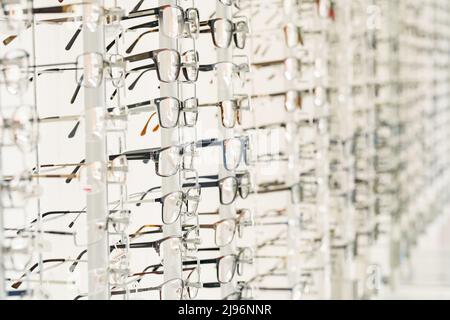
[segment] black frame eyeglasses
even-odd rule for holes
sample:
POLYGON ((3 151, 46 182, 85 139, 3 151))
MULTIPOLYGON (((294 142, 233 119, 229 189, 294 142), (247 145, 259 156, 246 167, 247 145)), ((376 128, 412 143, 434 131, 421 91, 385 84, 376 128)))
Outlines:
MULTIPOLYGON (((117 249, 124 249, 128 248, 133 249, 144 249, 149 248, 154 249, 160 258, 162 263, 164 254, 163 252, 165 247, 172 249, 176 248, 181 260, 182 242, 182 237, 176 236, 169 236, 155 241, 151 241, 134 243, 124 244, 126 243, 118 243, 109 246, 109 253, 110 253, 117 249)), ((78 264, 81 260, 87 253, 89 249, 83 249, 78 255, 69 268, 69 272, 74 272, 78 264)))
MULTIPOLYGON (((232 281, 236 273, 241 277, 244 273, 244 264, 253 264, 253 251, 249 248, 240 248, 238 254, 230 254, 221 256, 216 258, 187 261, 182 262, 183 266, 199 265, 206 264, 216 264, 216 270, 217 282, 207 283, 203 283, 203 288, 215 288, 219 287, 223 284, 228 283, 232 281)), ((218 248, 205 248, 205 250, 199 249, 201 251, 215 251, 220 249, 218 248)))
MULTIPOLYGON (((204 176, 200 176, 199 179, 215 180, 217 181, 212 181, 198 182, 198 186, 201 188, 208 188, 219 187, 219 197, 221 205, 229 205, 234 202, 238 194, 239 194, 242 199, 246 199, 251 191, 251 181, 249 172, 243 172, 245 173, 236 174, 236 176, 230 176, 219 179, 218 175, 204 176)), ((182 185, 185 187, 190 187, 194 184, 187 183, 182 185)))
POLYGON ((181 67, 181 56, 179 52, 173 49, 159 49, 146 52, 125 57, 124 60, 131 63, 149 59, 153 60, 154 64, 142 66, 132 69, 132 71, 137 71, 145 69, 156 70, 157 75, 159 82, 170 83, 175 82, 178 78, 180 73, 181 67))
POLYGON ((200 33, 211 33, 212 37, 213 43, 217 48, 226 48, 230 47, 232 40, 238 49, 244 49, 245 47, 247 36, 249 33, 249 29, 247 21, 242 20, 235 22, 225 18, 216 18, 205 21, 200 22, 200 33))

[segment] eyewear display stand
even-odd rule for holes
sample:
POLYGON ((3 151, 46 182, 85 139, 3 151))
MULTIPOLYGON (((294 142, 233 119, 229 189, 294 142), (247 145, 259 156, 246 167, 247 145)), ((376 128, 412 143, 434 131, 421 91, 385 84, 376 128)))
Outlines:
MULTIPOLYGON (((228 78, 224 69, 220 67, 217 71, 217 95, 218 101, 225 101, 233 98, 233 83, 232 78, 228 78)), ((220 18, 232 20, 232 7, 223 5, 219 0, 216 0, 216 12, 217 18, 220 18)), ((229 205, 219 205, 219 215, 220 219, 236 218, 236 209, 233 203, 229 205)), ((217 61, 233 61, 233 53, 232 44, 227 48, 217 48, 217 61)), ((221 125, 220 117, 218 117, 218 121, 219 131, 221 135, 219 139, 224 139, 233 138, 234 134, 234 130, 225 128, 221 125)), ((229 283, 221 285, 221 294, 223 298, 234 292, 236 281, 234 279, 229 283)), ((235 242, 234 239, 231 243, 221 248, 220 253, 221 255, 236 254, 235 242)), ((219 180, 230 175, 225 168, 223 163, 220 160, 219 165, 219 180)), ((219 237, 223 237, 223 235, 219 235, 219 237)))
MULTIPOLYGON (((102 84, 94 88, 84 87, 84 100, 86 123, 85 129, 86 153, 86 163, 91 164, 97 163, 100 167, 88 166, 87 171, 87 184, 93 187, 86 195, 87 206, 88 254, 88 297, 92 300, 109 300, 110 293, 108 272, 109 264, 108 252, 109 244, 107 226, 108 214, 107 177, 106 179, 107 165, 106 136, 106 129, 104 123, 106 117, 105 94, 104 80, 102 84), (99 169, 102 175, 101 180, 94 176, 98 173, 99 169)), ((89 28, 87 23, 83 23, 83 48, 85 52, 93 52, 104 53, 104 27, 101 19, 98 25, 93 31, 89 28)), ((104 0, 90 0, 89 3, 103 7, 104 0)), ((83 9, 83 15, 89 18, 91 9, 87 5, 83 9)), ((85 63, 84 69, 87 73, 92 66, 85 63)))
MULTIPOLYGON (((181 249, 179 248, 166 245, 163 249, 164 273, 164 282, 175 279, 182 279, 182 266, 181 255, 176 251, 181 249)), ((161 147, 171 146, 179 144, 179 128, 169 129, 161 128, 161 147)), ((181 190, 180 179, 178 174, 171 177, 162 177, 162 195, 181 190)), ((160 82, 160 93, 162 97, 173 97, 178 98, 178 82, 166 83, 160 82)), ((163 32, 159 32, 159 44, 160 48, 174 49, 178 51, 178 40, 167 37, 163 32)), ((181 218, 173 224, 168 225, 164 225, 163 230, 164 237, 175 236, 181 236, 181 218)), ((163 299, 176 299, 176 294, 170 286, 164 286, 162 294, 163 299)), ((177 5, 177 0, 159 0, 159 6, 170 5, 177 5)), ((165 166, 168 159, 160 165, 165 166)), ((162 61, 162 64, 170 62, 162 61)))

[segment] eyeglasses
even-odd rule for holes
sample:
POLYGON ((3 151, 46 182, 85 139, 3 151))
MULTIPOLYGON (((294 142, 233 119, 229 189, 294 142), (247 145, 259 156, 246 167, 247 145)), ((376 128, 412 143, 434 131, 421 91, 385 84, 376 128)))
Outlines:
POLYGON ((204 21, 200 22, 200 33, 211 33, 213 42, 216 47, 221 48, 228 48, 233 40, 235 45, 238 49, 244 49, 245 47, 247 36, 249 33, 249 29, 248 25, 246 21, 239 21, 235 23, 228 19, 221 18, 211 19, 212 20, 204 21), (206 27, 208 28, 201 28, 206 27))
MULTIPOLYGON (((197 249, 197 245, 200 244, 200 240, 198 232, 195 232, 199 229, 194 226, 183 225, 182 243, 185 249, 193 251, 197 249)), ((141 226, 138 230, 128 236, 133 240, 146 235, 155 234, 159 234, 163 233, 163 225, 157 224, 148 224, 141 226)))
MULTIPOLYGON (((151 111, 153 106, 155 106, 158 114, 159 123, 162 128, 174 128, 179 124, 180 113, 183 113, 183 125, 191 127, 196 125, 198 117, 198 102, 197 98, 190 98, 183 101, 173 97, 162 97, 126 106, 132 113, 135 109, 139 112, 145 110, 151 111)), ((141 132, 141 135, 145 135, 146 129, 152 117, 151 115, 141 132)))
MULTIPOLYGON (((125 152, 122 155, 126 156, 127 160, 140 160, 147 161, 151 160, 155 162, 157 175, 164 177, 174 176, 182 166, 183 155, 192 155, 196 148, 203 148, 217 146, 221 146, 223 151, 223 162, 226 170, 231 171, 236 170, 242 161, 249 166, 248 149, 249 145, 247 136, 229 138, 222 141, 215 139, 206 139, 191 143, 175 146, 171 146, 163 148, 144 149, 125 152), (164 166, 160 165, 164 162, 164 166)), ((110 159, 113 159, 119 155, 109 155, 110 159)), ((76 173, 76 169, 72 173, 76 173)))
POLYGON ((170 49, 161 49, 124 57, 125 61, 131 62, 135 62, 147 59, 152 59, 155 64, 135 68, 131 71, 137 71, 141 70, 146 69, 156 70, 159 81, 166 83, 170 83, 176 81, 180 73, 181 61, 181 57, 177 50, 170 49))
MULTIPOLYGON (((198 77, 199 69, 198 60, 199 62, 198 52, 194 50, 189 50, 184 52, 181 56, 181 66, 180 72, 184 79, 177 79, 180 81, 190 83, 197 81, 198 77)), ((140 71, 139 75, 135 79, 127 88, 131 91, 135 89, 138 83, 144 75, 150 71, 154 70, 154 64, 134 68, 125 74, 125 80, 132 74, 136 72, 140 71)), ((110 101, 114 98, 117 93, 117 88, 110 97, 110 101)))
MULTIPOLYGON (((227 245, 232 242, 237 231, 240 238, 244 237, 243 236, 244 228, 253 225, 252 219, 251 212, 247 210, 239 212, 237 218, 233 218, 223 219, 218 221, 212 224, 199 224, 199 228, 204 229, 210 229, 214 230, 215 234, 215 243, 218 247, 222 247, 227 245)), ((190 228, 192 228, 192 226, 187 225, 183 226, 183 227, 188 229, 188 233, 190 228)))
MULTIPOLYGON (((183 158, 182 156, 189 153, 193 144, 187 144, 162 148, 158 148, 144 149, 125 152, 121 154, 113 155, 109 156, 110 161, 114 161, 117 159, 125 159, 128 161, 137 160, 141 160, 146 163, 150 160, 155 161, 155 170, 157 174, 162 177, 169 177, 175 175, 180 169, 183 158)), ((72 172, 71 175, 75 175, 84 164, 85 160, 83 160, 78 163, 66 165, 69 166, 76 166, 72 172)), ((72 179, 69 177, 66 181, 66 183, 70 183, 72 179)), ((56 165, 49 164, 48 167, 56 165)))
MULTIPOLYGON (((251 188, 250 175, 247 171, 246 173, 238 174, 235 176, 229 176, 216 181, 200 182, 197 184, 202 188, 206 188, 219 187, 219 193, 220 203, 224 205, 228 205, 234 202, 237 196, 238 192, 242 199, 246 199, 249 195, 251 188)), ((213 175, 211 176, 202 176, 198 178, 206 179, 218 179, 218 176, 213 175)), ((184 187, 188 187, 192 185, 192 184, 187 183, 182 186, 184 187)))
MULTIPOLYGON (((105 59, 101 53, 85 53, 78 56, 75 62, 50 64, 32 66, 29 68, 46 68, 37 72, 38 76, 48 73, 68 71, 75 71, 75 79, 78 86, 77 91, 81 85, 88 88, 98 88, 102 83, 104 75, 109 79, 116 88, 122 87, 125 73, 125 60, 121 55, 115 54, 110 55, 105 59), (75 65, 75 67, 56 68, 59 66, 64 66, 66 65, 75 65)), ((31 72, 27 69, 23 71, 26 73, 31 72)))
MULTIPOLYGON (((143 36, 152 33, 157 32, 161 29, 163 34, 171 38, 190 37, 197 38, 199 31, 199 14, 197 8, 189 8, 184 11, 181 7, 177 6, 168 5, 155 9, 155 14, 159 15, 159 20, 145 23, 130 27, 127 30, 131 31, 143 28, 154 28, 140 34, 132 44, 127 48, 126 53, 131 53, 143 36), (157 26, 163 26, 160 28, 157 26)), ((127 18, 133 18, 140 17, 140 14, 149 12, 149 10, 136 11, 131 13, 127 18)))
MULTIPOLYGON (((152 59, 155 63, 134 68, 124 73, 120 73, 121 77, 120 79, 123 80, 122 77, 126 79, 131 73, 144 70, 138 77, 139 80, 143 73, 149 71, 156 70, 159 81, 167 83, 176 81, 182 67, 180 64, 180 55, 176 50, 168 49, 161 49, 142 53, 124 58, 119 55, 114 55, 117 60, 127 62, 135 62, 147 59, 152 59), (161 64, 163 67, 159 68, 161 64)), ((83 77, 78 82, 78 83, 70 102, 72 105, 75 101, 81 88, 83 77)), ((117 93, 116 89, 110 98, 112 100, 117 93)), ((133 88, 136 84, 132 84, 133 88)))
POLYGON ((244 110, 250 110, 249 97, 244 95, 231 100, 227 100, 221 101, 217 103, 207 103, 197 105, 200 107, 217 107, 221 109, 221 113, 222 125, 226 128, 233 128, 237 122, 241 125, 241 112, 244 110))
POLYGON ((132 204, 136 204, 136 206, 140 206, 143 203, 162 203, 162 219, 163 223, 168 225, 173 223, 177 221, 182 212, 183 205, 185 209, 187 214, 192 215, 196 213, 199 201, 200 193, 200 188, 193 186, 192 188, 188 188, 186 192, 182 191, 177 191, 169 193, 162 197, 153 199, 143 199, 147 194, 153 190, 142 193, 137 194, 135 197, 139 196, 140 200, 130 200, 126 203, 132 204))
MULTIPOLYGON (((238 254, 232 254, 221 256, 217 258, 209 259, 204 259, 197 261, 183 261, 182 265, 186 266, 198 264, 216 264, 216 273, 218 282, 217 284, 209 285, 209 287, 214 287, 220 286, 220 284, 224 284, 228 283, 232 281, 236 273, 241 277, 244 273, 244 264, 251 264, 253 261, 252 257, 254 252, 249 248, 243 248, 239 250, 238 254)), ((204 283, 203 286, 208 288, 208 285, 204 283)))
MULTIPOLYGON (((179 255, 181 260, 181 254, 182 249, 181 242, 182 241, 181 237, 173 236, 169 236, 156 241, 146 242, 133 243, 127 244, 117 243, 113 245, 110 245, 109 250, 110 253, 117 249, 126 249, 124 248, 137 249, 150 248, 155 250, 163 263, 164 251, 168 251, 173 255, 175 251, 179 255)), ((69 269, 70 272, 73 272, 82 258, 87 252, 89 250, 85 249, 80 253, 72 264, 69 269)), ((85 234, 80 234, 79 237, 85 237, 85 234)), ((85 246, 88 244, 87 243, 82 245, 85 246)))
MULTIPOLYGON (((233 76, 237 76, 242 81, 244 81, 246 73, 249 72, 249 67, 248 63, 242 63, 238 64, 231 62, 225 61, 212 64, 202 65, 198 65, 198 55, 196 51, 191 50, 184 52, 181 57, 182 61, 181 65, 173 63, 173 72, 174 74, 178 65, 178 75, 180 71, 184 78, 184 81, 191 83, 197 81, 199 72, 207 72, 220 70, 225 81, 230 82, 233 80, 233 76)), ((143 75, 149 71, 154 70, 154 64, 146 65, 134 68, 130 70, 129 74, 134 72, 141 71, 141 72, 127 89, 133 90, 141 79, 143 75)), ((177 75, 175 80, 180 80, 177 75)))

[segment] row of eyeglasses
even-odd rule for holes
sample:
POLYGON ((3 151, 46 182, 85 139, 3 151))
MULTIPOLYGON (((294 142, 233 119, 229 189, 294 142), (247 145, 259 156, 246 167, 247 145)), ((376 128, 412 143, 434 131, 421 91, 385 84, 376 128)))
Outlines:
POLYGON ((377 174, 379 178, 375 189, 379 195, 378 214, 384 218, 379 224, 380 234, 392 233, 394 257, 391 262, 392 269, 388 278, 389 284, 395 285, 401 265, 411 256, 414 247, 423 231, 436 216, 445 211, 447 198, 443 193, 448 182, 447 144, 445 140, 449 133, 440 124, 448 122, 448 95, 445 87, 448 83, 447 71, 448 67, 448 25, 444 22, 448 17, 448 6, 440 1, 429 1, 425 3, 403 1, 398 4, 398 9, 403 13, 399 23, 399 35, 396 39, 400 56, 395 67, 399 77, 390 83, 380 82, 378 89, 381 98, 376 107, 386 109, 378 111, 380 126, 378 137, 377 152, 381 155, 377 162, 377 174), (388 94, 401 89, 393 104, 387 104, 388 94), (392 199, 392 193, 396 189, 397 199, 392 199), (430 75, 423 79, 419 73, 430 75), (385 218, 390 214, 390 221, 385 218))
MULTIPOLYGON (((75 73, 74 91, 67 103, 76 104, 82 88, 94 89, 103 85, 112 92, 106 95, 113 105, 104 110, 95 110, 99 134, 106 127, 108 136, 118 140, 117 152, 108 154, 107 172, 103 173, 101 163, 87 163, 85 159, 70 163, 39 163, 25 168, 17 177, 21 183, 46 179, 63 179, 67 185, 79 182, 86 193, 94 194, 102 188, 104 174, 109 188, 119 187, 119 200, 107 202, 109 210, 106 221, 100 222, 97 227, 108 231, 110 246, 109 284, 111 297, 128 298, 149 298, 148 294, 159 293, 161 299, 195 298, 199 288, 217 288, 232 281, 236 274, 242 275, 244 264, 251 262, 251 249, 245 248, 216 258, 198 259, 197 252, 218 251, 232 242, 236 234, 242 235, 244 227, 251 225, 251 212, 246 209, 237 210, 235 218, 218 220, 218 213, 204 213, 216 219, 212 224, 200 224, 198 218, 202 213, 198 212, 201 190, 218 188, 221 207, 231 205, 238 196, 244 200, 251 193, 249 172, 243 171, 233 174, 238 168, 249 164, 249 142, 245 135, 222 139, 214 138, 185 142, 165 147, 155 147, 127 151, 127 125, 133 115, 151 113, 139 134, 144 137, 156 114, 158 122, 153 131, 196 127, 199 108, 218 108, 223 128, 231 129, 240 124, 242 113, 250 108, 249 95, 237 94, 229 100, 200 103, 197 98, 159 97, 131 104, 121 104, 125 97, 124 92, 130 92, 146 83, 144 76, 155 70, 159 83, 174 83, 194 87, 200 72, 217 72, 229 82, 242 81, 249 68, 248 62, 221 61, 210 64, 199 64, 199 54, 194 48, 183 51, 166 48, 134 53, 153 32, 195 47, 195 40, 203 33, 210 33, 214 47, 221 49, 231 48, 244 49, 249 31, 245 17, 236 17, 235 22, 223 17, 201 21, 197 8, 168 5, 146 9, 146 0, 137 2, 129 12, 119 7, 103 7, 89 3, 62 4, 58 6, 34 7, 31 1, 2 1, 2 10, 9 33, 2 41, 4 46, 11 47, 1 59, 4 86, 10 94, 23 95, 32 83, 38 82, 48 74, 75 73), (79 55, 72 62, 36 64, 27 51, 15 47, 28 32, 39 32, 40 25, 73 25, 74 33, 64 49, 68 52, 73 51, 85 27, 91 32, 103 30, 114 38, 105 48, 105 53, 89 52, 79 55), (127 194, 127 180, 132 164, 154 162, 156 175, 164 179, 178 175, 182 181, 180 189, 154 198, 153 193, 163 191, 159 186, 131 194, 127 194), (193 165, 197 150, 215 146, 222 153, 221 162, 229 176, 220 178, 216 175, 199 175, 193 165), (160 204, 162 224, 146 223, 130 233, 132 212, 129 207, 141 207, 152 203, 160 204), (180 278, 170 279, 158 285, 149 285, 151 276, 165 274, 164 256, 180 254, 181 266, 180 278), (160 258, 138 272, 130 270, 131 249, 152 248, 160 258), (215 265, 217 278, 214 282, 200 282, 200 267, 204 265, 215 265), (214 248, 200 248, 200 230, 214 230, 214 248), (165 226, 179 224, 182 232, 178 235, 163 236, 165 226), (126 37, 134 32, 141 33, 125 51, 126 55, 120 54, 126 37), (98 173, 91 180, 87 180, 88 169, 98 173), (155 235, 161 236, 157 241, 144 241, 155 235), (68 169, 70 173, 58 173, 68 169), (131 85, 127 80, 134 77, 131 85)), ((87 263, 87 248, 94 243, 87 236, 89 227, 85 207, 80 210, 55 210, 39 213, 36 219, 27 219, 26 225, 9 230, 13 236, 36 233, 43 237, 50 236, 59 241, 70 238, 81 250, 76 257, 56 257, 31 259, 22 265, 14 276, 7 278, 6 285, 13 288, 13 296, 34 282, 59 284, 55 281, 43 279, 50 270, 68 267, 71 274, 87 263), (69 230, 51 230, 45 226, 69 218, 69 230)), ((87 115, 83 114, 37 117, 35 108, 24 104, 14 112, 11 123, 4 121, 22 148, 37 144, 37 126, 52 123, 74 123, 66 138, 75 140, 80 134, 79 129, 87 115)), ((240 8, 239 2, 220 0, 218 5, 240 8)), ((77 288, 78 294, 75 299, 87 298, 85 289, 77 288)), ((70 285, 75 281, 67 280, 60 283, 70 285)))
MULTIPOLYGON (((326 176, 314 177, 314 169, 301 175, 300 182, 292 185, 280 179, 259 184, 261 195, 278 191, 290 191, 292 204, 302 205, 301 219, 288 219, 290 208, 268 210, 255 217, 255 224, 268 239, 257 246, 255 260, 264 270, 246 282, 241 282, 236 297, 274 297, 275 293, 291 293, 280 297, 303 298, 320 297, 368 299, 382 293, 385 284, 394 285, 402 262, 409 257, 418 238, 435 216, 443 211, 448 200, 443 191, 448 182, 447 144, 443 141, 449 136, 445 127, 448 117, 448 90, 444 89, 448 81, 448 34, 446 39, 448 8, 436 1, 431 1, 425 5, 427 14, 419 14, 422 3, 403 2, 395 4, 384 1, 356 1, 351 3, 334 4, 331 16, 334 22, 329 31, 331 57, 315 57, 314 72, 328 58, 329 87, 280 92, 256 94, 253 98, 274 101, 280 96, 288 113, 307 106, 309 95, 316 101, 328 101, 330 113, 327 118, 329 139, 327 150, 329 170, 326 176), (311 199, 320 194, 320 183, 329 186, 329 231, 329 253, 331 271, 327 276, 318 265, 309 264, 323 247, 327 246, 326 237, 321 237, 317 227, 318 216, 311 199), (296 259, 296 270, 304 269, 293 278, 288 269, 292 261, 288 254, 281 254, 281 248, 288 248, 292 235, 282 229, 272 237, 267 236, 268 226, 284 228, 299 221, 301 226, 309 226, 306 230, 302 229, 303 242, 297 242, 307 258, 300 264, 296 259), (404 13, 410 19, 401 30, 392 29, 392 24, 404 19, 398 12, 404 13), (435 75, 431 80, 417 76, 417 68, 435 75), (331 293, 319 290, 326 281, 331 281, 331 293), (439 27, 429 27, 438 10, 442 16, 436 23, 439 27), (288 277, 290 283, 285 286, 280 285, 282 277, 288 277), (419 31, 416 19, 422 19, 420 26, 426 31, 419 31), (300 98, 297 104, 291 103, 290 97, 300 98), (279 255, 269 254, 271 246, 279 255), (383 255, 376 254, 380 247, 384 249, 383 255), (348 29, 349 18, 354 23, 348 29), (431 97, 425 93, 436 92, 431 97), (369 13, 369 24, 365 18, 369 13), (432 61, 431 52, 436 54, 432 61)), ((306 138, 308 126, 316 124, 320 129, 327 126, 314 116, 312 121, 283 122, 255 126, 265 135, 263 143, 270 143, 280 130, 288 145, 298 129, 306 138)), ((293 76, 288 67, 295 58, 291 57, 256 64, 257 69, 283 63, 285 80, 297 80, 304 72, 293 76)), ((267 152, 258 159, 261 163, 289 162, 291 155, 284 150, 274 153, 267 152)), ((316 149, 317 140, 300 147, 301 153, 319 156, 312 161, 317 163, 323 150, 316 149)), ((254 56, 271 54, 266 45, 257 43, 254 56)), ((277 30, 264 29, 264 35, 254 34, 257 38, 270 38, 277 30)), ((312 32, 302 27, 302 35, 321 34, 318 30, 312 32)), ((267 78, 262 75, 263 81, 278 81, 269 71, 267 78)), ((296 53, 305 53, 304 38, 296 53)), ((289 175, 295 175, 295 166, 289 166, 289 175)), ((267 166, 258 169, 261 174, 271 169, 267 166)), ((260 5, 269 8, 274 4, 269 2, 260 5)), ((298 65, 309 66, 304 58, 298 65)), ((309 168, 306 161, 301 163, 305 168, 309 168)), ((285 26, 284 31, 293 29, 285 26)))
POLYGON ((325 78, 327 74, 326 57, 318 48, 326 40, 326 24, 334 22, 334 3, 330 1, 252 1, 254 13, 252 17, 252 67, 251 80, 253 84, 252 100, 254 104, 255 124, 246 128, 255 150, 255 196, 257 200, 254 218, 255 243, 254 248, 254 275, 248 280, 239 282, 236 291, 227 298, 234 299, 269 298, 302 299, 322 295, 321 281, 326 267, 321 261, 325 253, 323 249, 327 247, 323 216, 327 214, 323 209, 327 191, 327 145, 328 137, 327 120, 329 104, 325 78))

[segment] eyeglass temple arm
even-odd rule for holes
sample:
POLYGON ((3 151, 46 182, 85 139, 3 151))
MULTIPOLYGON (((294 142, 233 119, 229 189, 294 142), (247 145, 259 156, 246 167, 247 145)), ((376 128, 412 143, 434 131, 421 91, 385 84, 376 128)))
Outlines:
MULTIPOLYGON (((149 70, 155 70, 156 68, 157 67, 153 64, 149 64, 151 65, 148 65, 132 69, 130 70, 132 71, 136 71, 144 69, 149 68, 149 70)), ((118 91, 116 88, 111 95, 110 98, 110 100, 113 100, 118 91)), ((129 88, 131 90, 132 90, 136 84, 134 82, 135 82, 139 81, 136 79, 129 88), (133 88, 131 89, 130 88, 131 86, 133 88)), ((125 75, 125 80, 131 73, 131 72, 127 72, 125 75)), ((140 78, 140 77, 141 76, 137 77, 140 78)))
POLYGON ((160 8, 158 7, 155 8, 139 10, 133 10, 126 16, 121 19, 124 20, 128 20, 137 18, 150 16, 154 15, 158 15, 160 11, 160 8))
POLYGON ((199 263, 202 264, 216 264, 218 260, 217 258, 214 258, 210 259, 204 259, 200 260, 184 261, 181 263, 184 265, 195 265, 199 263))
MULTIPOLYGON (((70 272, 73 272, 83 256, 89 251, 86 249, 80 252, 80 253, 77 257, 72 264, 69 269, 70 272)), ((124 248, 125 246, 125 244, 121 244, 119 240, 119 243, 118 243, 114 245, 110 245, 109 252, 110 253, 116 249, 117 248, 124 248)), ((130 246, 131 248, 131 243, 130 246)))
POLYGON ((142 226, 137 230, 134 233, 130 234, 130 238, 131 237, 134 235, 138 235, 142 232, 141 231, 147 228, 160 228, 158 229, 162 230, 162 225, 151 225, 147 224, 142 226))
POLYGON ((135 87, 143 75, 148 72, 155 69, 156 68, 150 68, 146 70, 143 70, 130 85, 128 88, 128 90, 134 90, 135 87))
POLYGON ((217 288, 221 287, 221 283, 219 282, 209 282, 205 283, 202 283, 202 287, 205 288, 217 288))
POLYGON ((143 160, 147 164, 148 160, 152 160, 156 162, 158 161, 159 154, 161 149, 159 148, 153 148, 151 149, 146 149, 126 152, 119 155, 110 156, 110 160, 112 160, 119 156, 125 155, 128 161, 129 160, 143 160))
POLYGON ((286 95, 286 92, 278 92, 276 93, 266 94, 262 94, 252 95, 251 97, 252 99, 263 98, 273 97, 284 96, 286 95))
POLYGON ((71 272, 74 272, 75 269, 82 257, 87 253, 87 249, 84 249, 84 250, 80 252, 80 253, 69 268, 70 273, 71 272))
POLYGON ((152 59, 154 56, 154 51, 146 51, 148 52, 144 52, 124 57, 124 61, 131 62, 135 62, 148 59, 152 59))
POLYGON ((81 168, 81 166, 85 164, 85 159, 81 160, 83 161, 80 161, 79 165, 76 166, 72 172, 71 171, 70 177, 68 177, 65 181, 67 184, 71 182, 72 181, 74 177, 81 168))
POLYGON ((148 270, 152 269, 152 271, 156 271, 160 268, 164 266, 161 264, 157 264, 155 265, 150 265, 144 268, 145 269, 141 272, 148 272, 148 270))
MULTIPOLYGON (((78 4, 65 4, 67 5, 57 6, 50 6, 44 7, 32 8, 32 14, 41 14, 60 13, 65 13, 69 12, 69 8, 70 9, 78 4)), ((29 10, 25 10, 25 12, 27 11, 29 10)))
POLYGON ((218 182, 217 181, 214 181, 210 182, 199 182, 198 184, 194 183, 186 183, 181 186, 184 188, 189 187, 193 187, 198 185, 202 188, 207 188, 216 187, 218 186, 218 182))
POLYGON ((78 95, 81 88, 81 85, 83 81, 84 76, 82 75, 77 83, 77 86, 71 98, 70 103, 71 104, 73 104, 75 101, 78 95))
POLYGON ((284 60, 275 60, 273 61, 264 62, 256 63, 252 63, 252 66, 256 68, 268 67, 269 66, 282 64, 286 61, 284 60))
POLYGON ((121 37, 122 39, 123 33, 119 33, 119 35, 107 45, 106 50, 106 52, 108 52, 115 46, 116 42, 116 40, 120 39, 121 37))
POLYGON ((84 25, 80 25, 71 38, 67 44, 65 48, 66 51, 72 50, 71 49, 76 40, 80 34, 82 30, 83 26, 84 25))
MULTIPOLYGON (((160 240, 148 242, 131 243, 130 242, 129 247, 134 249, 145 248, 152 248, 157 250, 158 251, 160 243, 164 240, 168 239, 166 238, 160 240)), ((121 244, 119 245, 112 246, 115 248, 125 248, 125 244, 121 244)))
MULTIPOLYGON (((133 51, 135 47, 142 38, 144 36, 151 33, 158 32, 159 30, 159 28, 155 28, 144 32, 140 34, 130 46, 126 49, 126 53, 129 54, 133 51)), ((149 27, 155 27, 155 25, 152 25, 150 26, 150 23, 146 23, 149 25, 149 27)), ((157 23, 156 26, 158 25, 157 23)), ((155 22, 157 22, 156 20, 155 22)))
MULTIPOLYGON (((19 288, 22 283, 22 281, 21 281, 27 274, 33 272, 40 264, 41 263, 36 263, 28 269, 28 272, 24 273, 19 279, 19 280, 15 282, 10 286, 15 289, 19 288)), ((46 259, 42 260, 42 262, 43 264, 51 262, 64 262, 67 260, 65 259, 57 258, 55 259, 46 259)))
POLYGON ((145 0, 140 0, 133 8, 129 13, 132 13, 137 12, 142 5, 144 1, 145 0))
MULTIPOLYGON (((46 212, 41 215, 41 219, 45 218, 46 216, 53 215, 63 215, 73 213, 77 213, 84 212, 86 211, 48 211, 50 212, 46 212)), ((38 219, 38 217, 30 222, 30 226, 31 226, 36 223, 37 223, 38 219)))
POLYGON ((199 248, 196 250, 201 251, 218 251, 221 249, 218 247, 206 247, 204 248, 199 248))
POLYGON ((214 63, 215 64, 210 64, 200 65, 198 66, 198 70, 202 72, 206 72, 214 70, 214 68, 216 64, 214 63))
MULTIPOLYGON (((151 106, 155 104, 155 100, 147 100, 145 101, 144 101, 132 104, 127 105, 127 108, 130 110, 141 107, 150 105, 151 106)), ((154 111, 153 109, 152 111, 154 111)))
MULTIPOLYGON (((154 187, 147 190, 147 191, 143 193, 139 199, 139 201, 140 201, 144 200, 147 195, 148 194, 153 191, 160 189, 161 189, 161 186, 157 186, 159 187, 154 187)), ((135 204, 137 205, 135 206, 140 206, 141 204, 141 202, 139 202, 135 204)))
POLYGON ((215 212, 201 212, 197 214, 199 215, 216 215, 220 213, 217 211, 213 211, 215 212))
POLYGON ((270 185, 269 187, 265 187, 259 190, 258 189, 258 193, 265 194, 263 193, 267 193, 278 192, 287 191, 291 190, 291 187, 287 187, 275 189, 269 189, 270 185))
POLYGON ((213 139, 203 139, 196 142, 195 145, 198 148, 202 148, 212 146, 218 146, 222 144, 222 141, 219 140, 215 138, 211 138, 213 139))
POLYGON ((159 25, 159 20, 155 20, 153 21, 147 22, 132 26, 126 29, 129 30, 135 30, 143 28, 151 28, 158 27, 159 25))

